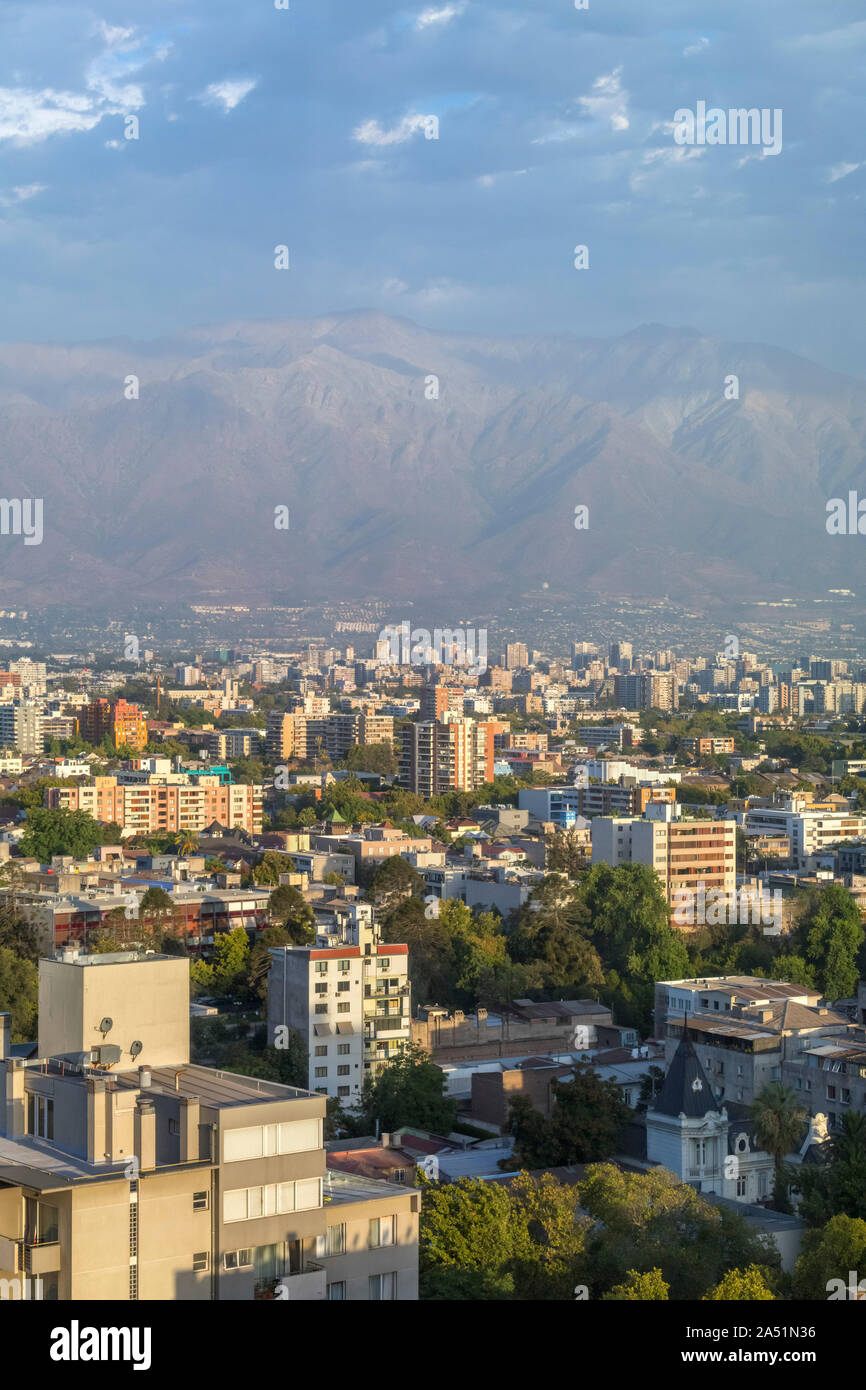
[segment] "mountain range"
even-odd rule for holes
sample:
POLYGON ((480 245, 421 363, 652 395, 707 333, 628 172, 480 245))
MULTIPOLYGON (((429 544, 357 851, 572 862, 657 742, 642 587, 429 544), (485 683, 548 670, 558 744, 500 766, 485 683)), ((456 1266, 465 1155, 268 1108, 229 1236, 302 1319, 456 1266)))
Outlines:
POLYGON ((0 535, 0 574, 6 602, 110 602, 113 598, 221 602, 416 596, 517 596, 547 586, 558 595, 667 595, 699 605, 720 599, 823 596, 830 588, 857 588, 864 537, 827 535, 827 501, 866 484, 866 386, 774 347, 718 341, 692 330, 646 325, 614 340, 565 335, 481 336, 437 332, 375 312, 356 311, 305 321, 228 323, 146 343, 116 340, 80 345, 0 344, 0 486, 4 498, 43 498, 44 540, 28 547, 18 535, 0 535), (575 529, 577 506, 589 508, 588 529, 575 529), (274 526, 278 507, 289 508, 288 530, 274 526))

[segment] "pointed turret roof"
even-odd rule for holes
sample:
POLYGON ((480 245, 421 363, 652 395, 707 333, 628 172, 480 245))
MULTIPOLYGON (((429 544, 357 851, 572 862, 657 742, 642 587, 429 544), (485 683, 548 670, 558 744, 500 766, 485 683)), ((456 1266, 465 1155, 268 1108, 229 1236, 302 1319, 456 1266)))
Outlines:
POLYGON ((673 1116, 684 1114, 690 1118, 699 1118, 718 1108, 710 1083, 692 1044, 686 1019, 683 1028, 682 1036, 660 1092, 651 1108, 654 1112, 673 1116))

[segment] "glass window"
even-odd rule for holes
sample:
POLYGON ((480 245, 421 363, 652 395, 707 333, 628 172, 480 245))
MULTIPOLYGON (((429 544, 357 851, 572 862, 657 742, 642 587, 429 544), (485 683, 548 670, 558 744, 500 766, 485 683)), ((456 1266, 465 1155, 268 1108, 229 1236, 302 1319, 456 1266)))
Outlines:
POLYGON ((296 1210, 300 1211, 317 1208, 322 1205, 321 1194, 321 1178, 298 1181, 295 1185, 295 1196, 296 1210))
POLYGON ((317 1118, 283 1123, 279 1125, 279 1154, 287 1154, 312 1151, 321 1147, 321 1121, 317 1118))
POLYGON ((332 1301, 345 1301, 345 1282, 336 1282, 328 1285, 328 1299, 332 1301))
POLYGON ((247 1215, 247 1189, 237 1189, 224 1192, 223 1202, 223 1218, 226 1223, 246 1219, 247 1215))
POLYGON ((263 1137, 262 1126, 231 1130, 225 1133, 223 1144, 223 1157, 225 1162, 260 1158, 263 1154, 263 1137))
POLYGON ((379 1248, 380 1244, 380 1221, 377 1217, 369 1221, 368 1234, 368 1249, 374 1249, 379 1248))
POLYGON ((200 1272, 208 1270, 209 1266, 209 1253, 206 1251, 193 1254, 193 1272, 200 1272))
POLYGON ((193 1210, 207 1210, 209 1207, 209 1193, 205 1191, 193 1193, 193 1210))
POLYGON ((294 1211, 295 1207, 294 1200, 294 1192, 295 1184, 291 1182, 278 1184, 277 1191, 278 1211, 281 1213, 288 1213, 294 1211))

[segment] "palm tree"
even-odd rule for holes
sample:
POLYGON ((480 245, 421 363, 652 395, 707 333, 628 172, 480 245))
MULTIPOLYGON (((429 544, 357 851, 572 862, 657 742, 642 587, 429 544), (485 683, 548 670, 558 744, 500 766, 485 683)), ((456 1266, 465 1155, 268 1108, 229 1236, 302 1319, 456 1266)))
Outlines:
POLYGON ((174 837, 175 846, 179 854, 182 856, 193 854, 198 848, 198 837, 196 833, 190 830, 183 830, 176 833, 174 837))
POLYGON ((751 1108, 756 1140, 763 1149, 772 1155, 774 1162, 774 1207, 781 1212, 790 1211, 784 1167, 785 1156, 793 1151, 803 1134, 803 1128, 808 1118, 807 1111, 798 1103, 795 1093, 780 1082, 774 1081, 768 1083, 755 1098, 751 1108))

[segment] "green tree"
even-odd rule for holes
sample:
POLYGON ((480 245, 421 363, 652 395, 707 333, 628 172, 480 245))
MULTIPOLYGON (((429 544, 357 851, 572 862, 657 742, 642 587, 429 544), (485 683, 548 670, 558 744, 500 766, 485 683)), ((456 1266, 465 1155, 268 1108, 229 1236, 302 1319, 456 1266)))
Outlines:
POLYGON ((773 1280, 781 1266, 778 1252, 764 1237, 753 1235, 739 1211, 716 1207, 668 1171, 658 1168, 646 1173, 627 1173, 609 1163, 592 1166, 579 1186, 579 1204, 594 1223, 588 1246, 592 1288, 597 1294, 623 1283, 631 1270, 641 1274, 659 1269, 673 1300, 701 1299, 731 1269, 743 1269, 753 1264, 767 1270, 767 1278, 773 1280))
POLYGON ((383 1132, 391 1132, 405 1125, 445 1135, 451 1132, 456 1118, 457 1104, 445 1095, 446 1078, 420 1046, 410 1044, 384 1066, 375 1078, 366 1077, 362 1088, 361 1103, 369 1133, 378 1122, 383 1132))
POLYGON ((580 890, 558 875, 547 875, 533 891, 528 902, 508 919, 508 950, 512 960, 525 968, 527 986, 546 995, 581 995, 597 992, 605 981, 599 953, 589 938, 591 921, 589 909, 580 890))
POLYGON ((292 944, 303 945, 310 945, 315 937, 315 919, 313 911, 297 888, 289 885, 281 885, 272 892, 268 901, 269 925, 284 928, 292 944))
POLYGON ((757 1142, 764 1151, 772 1155, 774 1160, 774 1204, 777 1210, 784 1212, 790 1210, 784 1161, 786 1155, 792 1152, 802 1138, 807 1112, 798 1102, 794 1093, 780 1082, 769 1082, 755 1097, 751 1107, 757 1142))
POLYGON ((550 1118, 546 1119, 532 1105, 527 1097, 518 1096, 510 1103, 510 1128, 515 1138, 516 1158, 522 1168, 537 1169, 601 1161, 614 1153, 622 1126, 632 1114, 622 1100, 619 1089, 613 1082, 601 1079, 591 1066, 576 1064, 572 1080, 551 1082, 553 1105, 550 1118))
POLYGON ((855 993, 859 976, 857 959, 864 942, 864 932, 857 906, 848 890, 840 884, 830 884, 812 896, 804 917, 798 925, 797 940, 803 947, 802 953, 814 968, 819 989, 830 999, 846 998, 855 993))
POLYGON ((215 988, 221 993, 228 994, 244 984, 250 952, 249 937, 243 927, 239 926, 228 932, 220 933, 216 936, 212 961, 215 988))
POLYGON ((0 945, 0 1012, 11 1014, 12 1042, 22 1042, 34 1040, 36 1035, 38 1000, 38 970, 32 960, 19 958, 13 949, 0 945))
POLYGON ((624 1281, 601 1295, 602 1301, 667 1301, 669 1297, 669 1286, 663 1277, 660 1269, 655 1268, 643 1273, 633 1270, 629 1270, 624 1281))
POLYGON ((836 1215, 842 1214, 866 1220, 866 1118, 861 1111, 848 1111, 843 1114, 840 1128, 834 1132, 825 1148, 829 1148, 828 1161, 822 1165, 804 1165, 790 1173, 790 1180, 798 1186, 801 1196, 798 1210, 811 1226, 823 1225, 836 1215))
POLYGON ((768 1283, 763 1269, 756 1265, 751 1265, 743 1270, 737 1269, 729 1270, 708 1294, 704 1295, 704 1301, 775 1301, 775 1295, 768 1283))
POLYGON ((795 1298, 813 1301, 827 1300, 829 1296, 846 1297, 834 1281, 842 1281, 843 1290, 848 1285, 851 1271, 866 1270, 866 1221, 840 1214, 835 1216, 823 1227, 806 1231, 800 1255, 796 1262, 793 1279, 793 1291, 795 1298))
POLYGON ((412 865, 400 855, 394 855, 381 863, 373 872, 369 880, 369 895, 376 911, 386 916, 399 903, 410 896, 421 893, 424 887, 424 879, 412 865))
POLYGON ((20 842, 22 856, 35 858, 41 863, 49 863, 53 855, 65 855, 80 859, 89 857, 95 848, 102 843, 102 827, 90 816, 82 810, 50 809, 42 807, 34 807, 27 811, 26 827, 20 842))
POLYGON ((394 775, 397 771, 397 761, 391 743, 387 742, 379 744, 355 745, 349 748, 345 764, 349 769, 388 776, 394 775))

